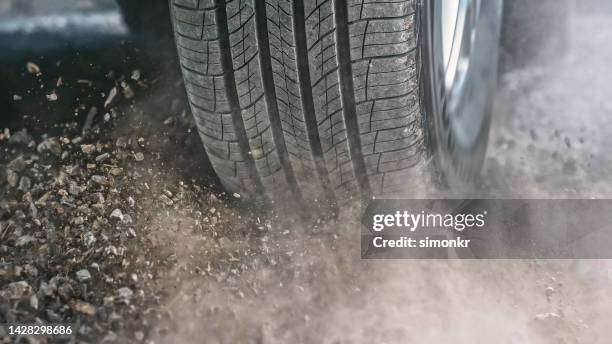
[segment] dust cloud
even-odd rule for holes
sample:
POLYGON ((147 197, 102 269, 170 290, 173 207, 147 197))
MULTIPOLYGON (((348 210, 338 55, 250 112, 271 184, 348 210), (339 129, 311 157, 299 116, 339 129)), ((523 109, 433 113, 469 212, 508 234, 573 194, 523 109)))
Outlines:
MULTIPOLYGON (((173 267, 159 275, 159 288, 165 291, 153 338, 155 342, 210 343, 605 343, 611 332, 606 322, 612 315, 612 302, 608 276, 609 265, 604 261, 569 261, 508 260, 474 261, 393 260, 365 261, 360 259, 358 210, 346 209, 334 220, 305 223, 300 218, 272 213, 261 214, 224 205, 213 196, 203 200, 186 195, 185 207, 149 214, 147 238, 161 260, 171 257, 173 267), (219 224, 202 229, 203 218, 219 224)), ((495 118, 483 178, 486 186, 502 197, 544 198, 565 197, 607 197, 612 195, 610 148, 612 144, 612 102, 609 98, 612 54, 607 38, 612 30, 609 11, 599 11, 594 1, 592 7, 577 4, 572 8, 566 55, 550 58, 549 63, 511 71, 502 77, 495 106, 495 118)))

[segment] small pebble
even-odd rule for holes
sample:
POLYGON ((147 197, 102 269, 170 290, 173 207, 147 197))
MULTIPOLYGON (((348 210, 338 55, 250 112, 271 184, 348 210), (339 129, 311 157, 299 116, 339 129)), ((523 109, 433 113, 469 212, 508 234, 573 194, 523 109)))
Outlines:
POLYGON ((79 282, 85 282, 90 280, 91 279, 91 275, 89 271, 87 269, 83 269, 76 272, 76 277, 79 282))
POLYGON ((138 152, 134 154, 134 156, 135 160, 139 162, 144 161, 145 158, 143 153, 142 152, 138 152))

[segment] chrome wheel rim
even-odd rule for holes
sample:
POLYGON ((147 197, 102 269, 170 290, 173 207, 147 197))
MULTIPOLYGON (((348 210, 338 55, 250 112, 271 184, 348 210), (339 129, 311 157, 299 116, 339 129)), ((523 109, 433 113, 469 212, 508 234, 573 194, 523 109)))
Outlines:
POLYGON ((480 10, 480 0, 439 0, 436 9, 437 13, 434 17, 434 42, 440 42, 433 46, 439 50, 433 54, 438 57, 439 69, 444 72, 440 79, 442 91, 442 108, 444 119, 454 144, 464 148, 472 146, 477 137, 484 118, 484 113, 479 111, 460 111, 466 96, 466 80, 470 72, 472 52, 475 41, 480 10))
POLYGON ((437 156, 437 160, 447 178, 465 180, 475 176, 480 168, 486 147, 492 102, 497 78, 497 65, 503 0, 424 0, 424 39, 423 52, 426 87, 427 123, 430 143, 437 156))

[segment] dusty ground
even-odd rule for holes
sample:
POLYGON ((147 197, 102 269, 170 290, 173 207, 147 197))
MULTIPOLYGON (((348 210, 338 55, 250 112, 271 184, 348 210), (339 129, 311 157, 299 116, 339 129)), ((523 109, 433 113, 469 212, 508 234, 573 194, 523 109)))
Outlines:
MULTIPOLYGON (((485 177, 493 190, 507 195, 537 197, 593 197, 608 198, 612 193, 609 172, 612 162, 609 152, 611 138, 608 130, 611 126, 612 103, 609 98, 610 84, 606 77, 610 71, 609 61, 612 56, 612 51, 606 43, 606 38, 612 27, 609 19, 610 5, 601 7, 601 12, 579 12, 572 17, 566 55, 551 57, 546 65, 516 71, 504 76, 497 101, 491 143, 485 170, 485 177)), ((593 4, 592 11, 598 6, 593 4)))
MULTIPOLYGON (((148 56, 129 43, 113 43, 109 46, 70 50, 48 55, 24 54, 3 74, 8 101, 10 131, 1 134, 0 146, 0 322, 71 322, 77 327, 78 339, 86 342, 239 343, 608 343, 612 304, 607 263, 600 261, 360 261, 358 219, 349 208, 336 219, 306 221, 296 216, 243 208, 238 195, 225 195, 213 177, 195 133, 172 56, 148 56), (108 98, 114 87, 119 95, 108 98)), ((548 197, 605 196, 612 194, 609 155, 612 107, 607 99, 610 51, 601 49, 612 26, 604 14, 586 14, 572 20, 573 32, 594 32, 588 38, 571 36, 569 55, 544 68, 516 71, 504 77, 496 104, 496 114, 484 179, 491 191, 506 196, 548 197)))

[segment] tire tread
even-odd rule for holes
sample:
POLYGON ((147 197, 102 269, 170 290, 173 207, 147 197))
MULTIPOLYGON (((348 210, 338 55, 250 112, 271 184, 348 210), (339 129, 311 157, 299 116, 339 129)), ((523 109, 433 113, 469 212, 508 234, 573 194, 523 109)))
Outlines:
POLYGON ((170 0, 177 47, 190 103, 202 141, 222 182, 229 190, 249 194, 265 194, 274 202, 283 202, 288 198, 298 200, 341 199, 392 194, 414 173, 414 168, 422 162, 425 154, 419 86, 420 75, 416 0, 312 0, 170 0))

